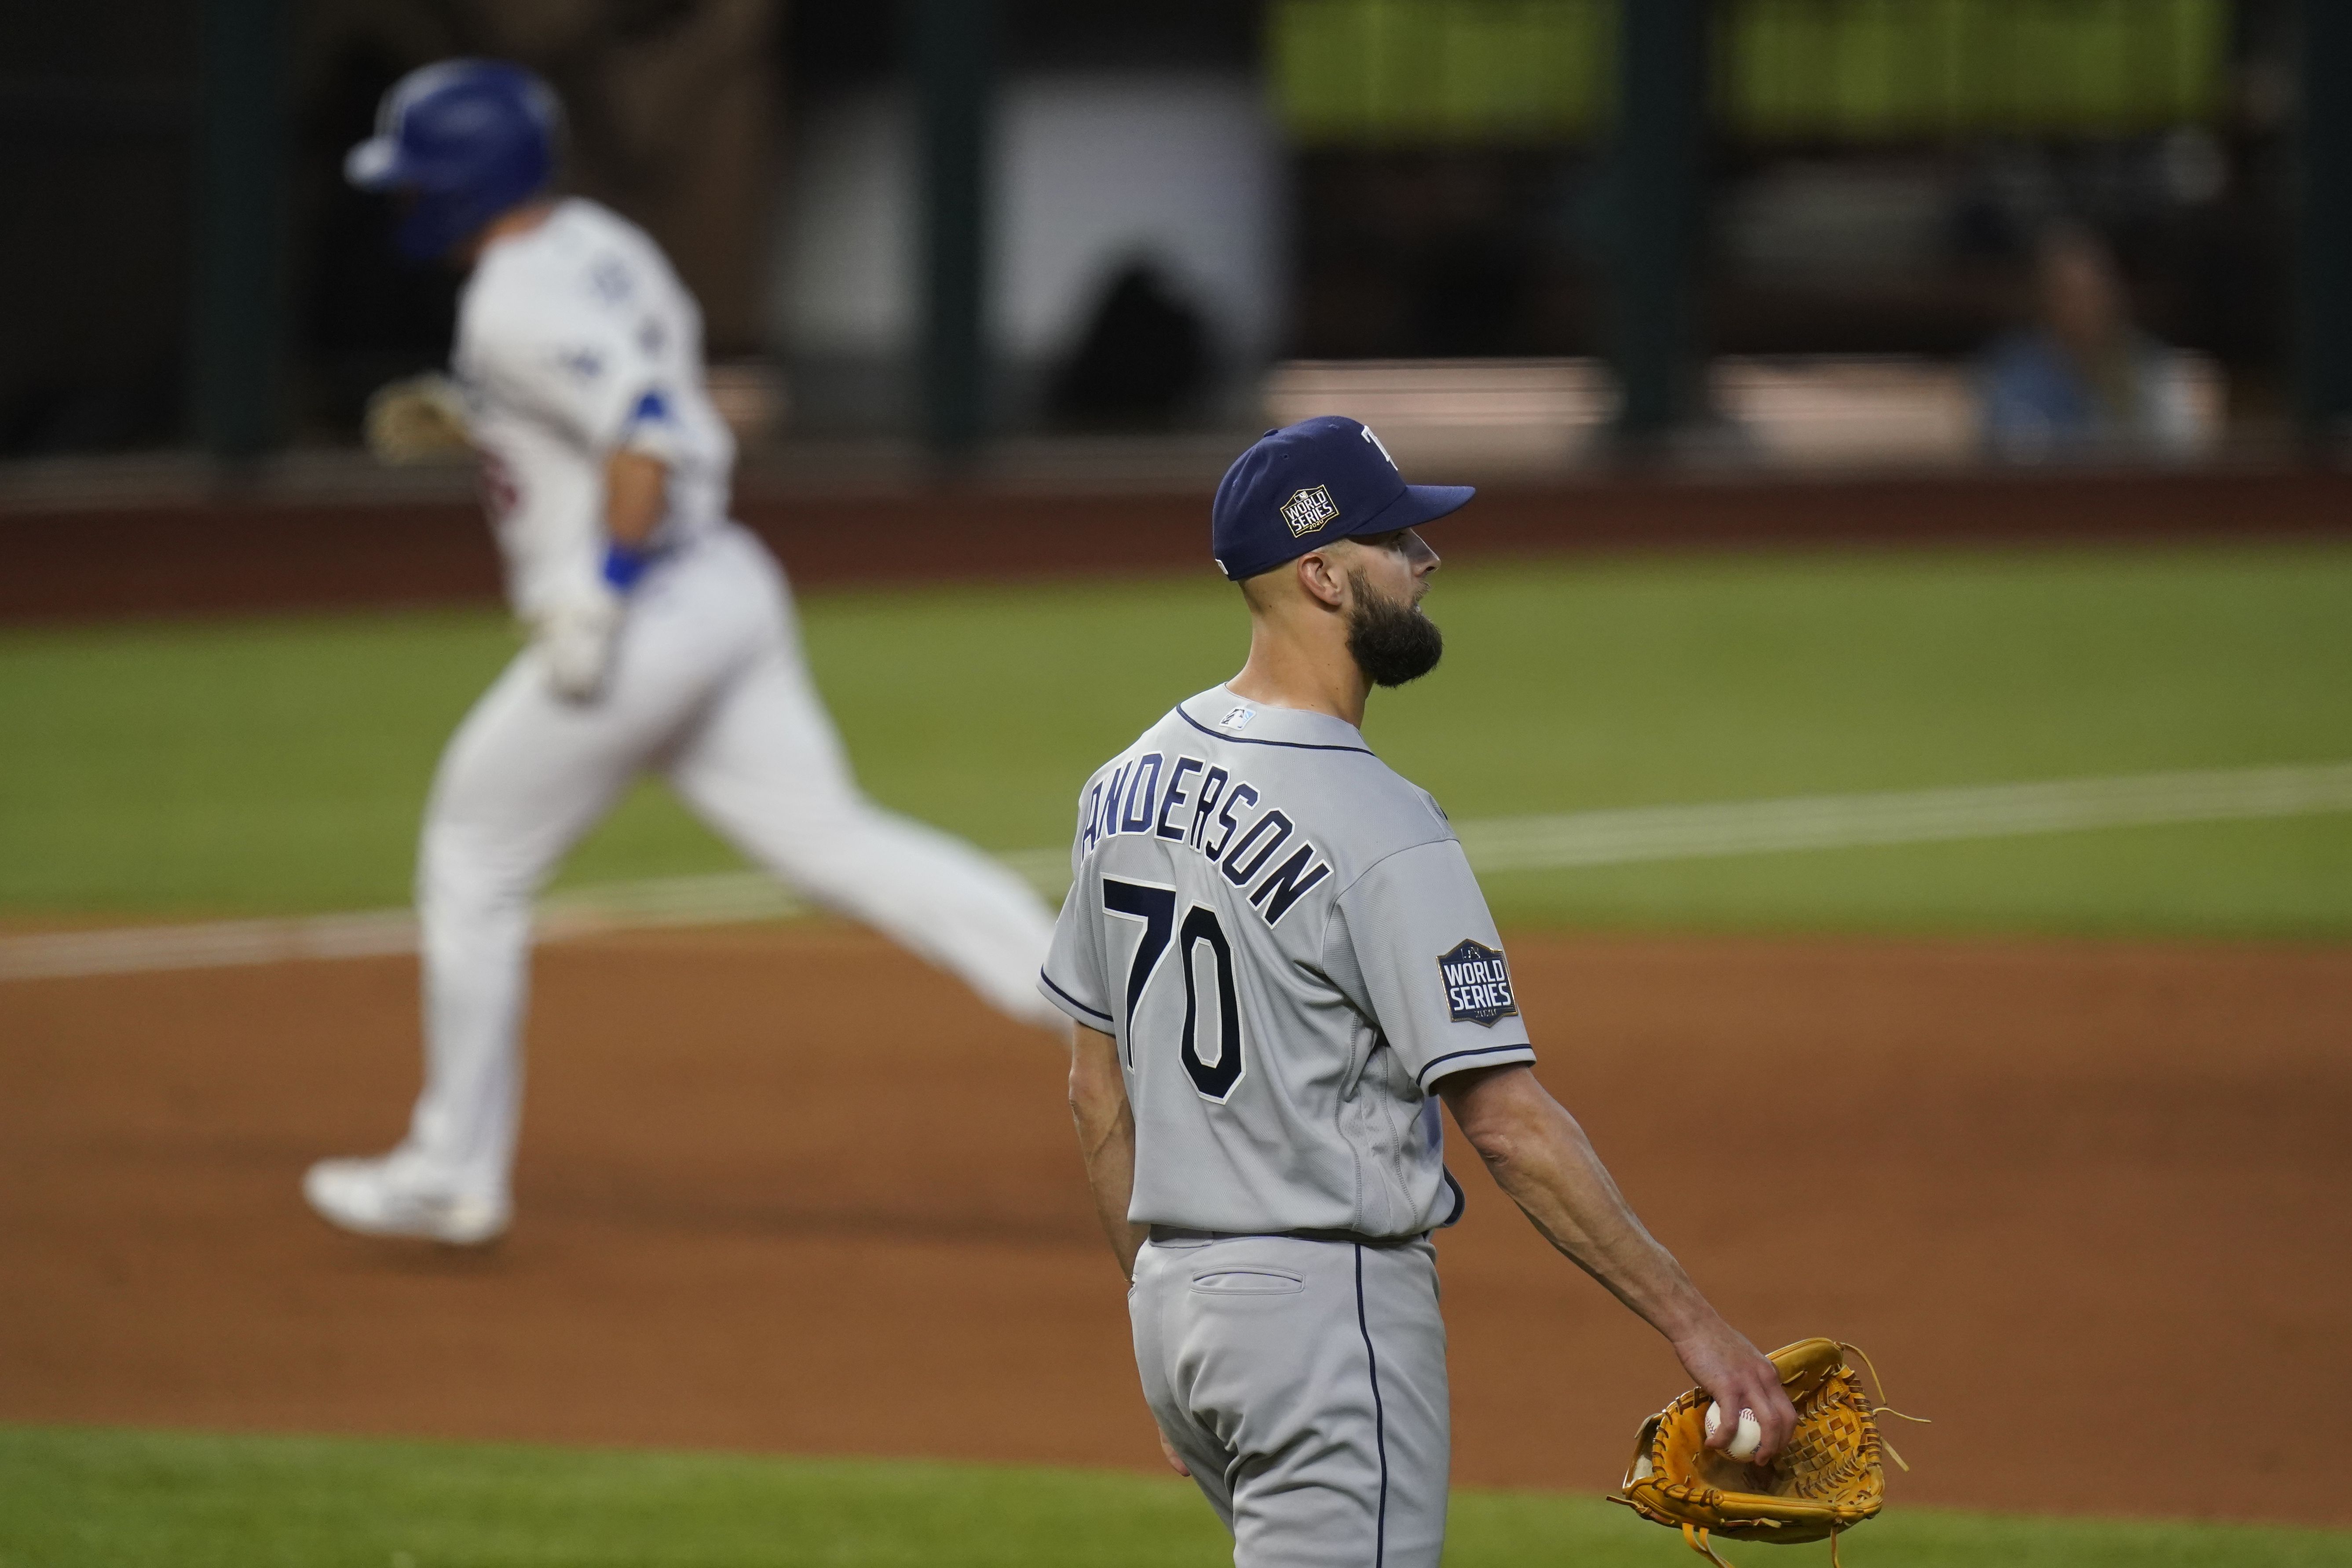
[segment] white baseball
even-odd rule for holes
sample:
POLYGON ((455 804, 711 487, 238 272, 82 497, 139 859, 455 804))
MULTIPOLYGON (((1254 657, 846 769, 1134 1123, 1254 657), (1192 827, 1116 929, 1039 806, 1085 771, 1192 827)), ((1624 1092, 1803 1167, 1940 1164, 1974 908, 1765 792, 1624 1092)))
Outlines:
MULTIPOLYGON (((1752 1410, 1742 1409, 1733 1438, 1725 1450, 1730 1458, 1742 1461, 1751 1459, 1761 1445, 1761 1429, 1752 1410)), ((1710 1403, 1705 1420, 1706 1436, 1711 1440, 1717 1434, 1722 1422, 1719 1405, 1710 1403)))

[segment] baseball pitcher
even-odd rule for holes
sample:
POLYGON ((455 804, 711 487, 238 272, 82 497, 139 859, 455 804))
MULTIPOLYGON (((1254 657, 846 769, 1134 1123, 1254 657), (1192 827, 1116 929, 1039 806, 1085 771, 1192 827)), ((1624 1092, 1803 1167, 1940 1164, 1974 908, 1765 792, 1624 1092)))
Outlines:
POLYGON ((1436 666, 1443 639, 1418 606, 1438 560, 1416 530, 1464 505, 1470 489, 1407 485, 1370 429, 1329 416, 1269 433, 1231 467, 1213 502, 1213 554, 1247 605, 1253 634, 1246 666, 1229 683, 1184 700, 1087 781, 1079 800, 1074 871, 1040 986, 1077 1025, 1069 1093, 1099 1218, 1128 1277, 1134 1346, 1144 1392, 1171 1465, 1192 1478, 1233 1533, 1240 1568, 1435 1568, 1444 1539, 1450 1443, 1445 1342, 1431 1234, 1458 1220, 1466 1198, 1443 1163, 1440 1100, 1498 1182, 1553 1245, 1665 1335, 1689 1373, 1727 1409, 1753 1412, 1769 1461, 1794 1421, 1773 1365, 1721 1318, 1627 1206, 1576 1122, 1540 1086, 1505 952, 1459 842, 1434 800, 1381 763, 1359 731, 1370 688, 1409 682, 1436 666))
POLYGON ((396 240, 408 256, 468 267, 453 361, 455 383, 393 387, 370 412, 371 441, 394 458, 454 440, 477 452, 511 600, 530 641, 466 719, 442 757, 423 827, 417 883, 424 977, 425 1083, 405 1140, 385 1158, 322 1161, 306 1174, 304 1194, 321 1216, 348 1230, 474 1245, 506 1228, 522 1082, 520 1047, 532 897, 561 859, 642 771, 657 770, 704 820, 768 870, 949 969, 1007 1015, 1059 1031, 1066 1026, 1034 994, 1034 973, 1051 936, 1049 911, 1015 876, 961 841, 877 809, 862 796, 802 659, 792 602, 779 565, 729 514, 733 440, 705 394, 698 310, 649 237, 599 205, 552 195, 561 110, 542 80, 510 64, 458 59, 413 72, 386 95, 376 134, 350 152, 347 176, 404 204, 396 240))

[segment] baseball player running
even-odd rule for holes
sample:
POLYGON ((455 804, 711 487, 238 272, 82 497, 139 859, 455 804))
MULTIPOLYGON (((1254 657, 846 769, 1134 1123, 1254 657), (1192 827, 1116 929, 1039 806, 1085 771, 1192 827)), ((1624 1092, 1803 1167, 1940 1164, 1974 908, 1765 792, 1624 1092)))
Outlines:
POLYGON ((1544 1237, 1658 1330, 1725 1409, 1754 1412, 1769 1460, 1795 1421, 1771 1363, 1720 1317, 1629 1208, 1573 1118, 1541 1088, 1496 931, 1458 841, 1433 799, 1381 763, 1358 731, 1370 689, 1412 681, 1438 663, 1442 637, 1418 606, 1439 560, 1415 530, 1464 505, 1469 488, 1408 486, 1371 432, 1351 419, 1325 416, 1269 433, 1231 467, 1214 499, 1213 552, 1248 605, 1253 640, 1240 675, 1179 705, 1090 779, 1080 796, 1074 872, 1040 986, 1077 1025, 1069 1094, 1100 1221, 1129 1278, 1133 1341, 1144 1392, 1171 1465, 1192 1478, 1233 1533, 1240 1568, 1403 1568, 1438 1563, 1444 1529, 1450 1440, 1445 1344, 1431 1233, 1459 1219, 1465 1195, 1444 1165, 1439 1102, 1544 1237))
POLYGON ((425 1080, 406 1139, 385 1158, 323 1161, 308 1171, 303 1192, 319 1215, 349 1230, 472 1245, 507 1227, 522 1079, 520 1045, 532 897, 562 858, 641 772, 656 769, 705 821, 772 872, 949 969, 1005 1014, 1060 1031, 1062 1017, 1035 995, 1034 974, 1050 939, 1050 913, 1027 886, 975 849, 863 799, 802 660, 792 603, 779 565, 728 513, 733 441, 705 395, 698 310, 648 236, 599 205, 551 195, 561 110, 543 81, 512 64, 459 59, 413 72, 386 95, 376 134, 349 153, 348 177, 405 204, 396 239, 407 255, 468 266, 453 362, 464 439, 479 452, 489 516, 505 560, 510 598, 531 640, 467 716, 442 757, 422 831, 417 893, 424 977, 425 1080))

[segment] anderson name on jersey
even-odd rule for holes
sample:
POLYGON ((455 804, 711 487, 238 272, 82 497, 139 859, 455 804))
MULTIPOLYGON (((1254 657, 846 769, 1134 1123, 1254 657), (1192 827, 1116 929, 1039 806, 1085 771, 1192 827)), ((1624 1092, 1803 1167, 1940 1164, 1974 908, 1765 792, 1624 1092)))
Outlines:
POLYGON ((1256 705, 1220 686, 1184 701, 1089 780, 1080 797, 1073 875, 1040 988, 1076 1020, 1116 1037, 1138 1138, 1130 1221, 1224 1232, 1346 1231, 1381 1237, 1414 1235, 1459 1218, 1462 1191, 1444 1170, 1435 1084, 1450 1072, 1534 1059, 1491 918, 1457 839, 1433 799, 1380 762, 1354 727, 1333 716, 1256 705))
POLYGON ((540 226, 488 247, 462 293, 453 369, 466 397, 469 435, 482 455, 485 501, 506 563, 509 599, 526 617, 594 582, 603 563, 604 461, 616 448, 644 451, 667 466, 667 510, 652 538, 656 548, 678 546, 726 521, 734 450, 733 437, 706 395, 699 309, 652 240, 642 230, 594 202, 575 198, 560 201, 540 226))

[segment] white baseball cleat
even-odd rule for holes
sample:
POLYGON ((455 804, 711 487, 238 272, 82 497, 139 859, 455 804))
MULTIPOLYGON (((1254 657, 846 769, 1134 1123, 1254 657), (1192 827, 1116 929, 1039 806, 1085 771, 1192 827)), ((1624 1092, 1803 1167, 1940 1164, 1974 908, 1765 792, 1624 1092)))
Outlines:
POLYGON ((454 1246, 479 1246, 496 1239, 508 1228, 512 1211, 508 1200, 452 1191, 398 1153, 378 1158, 330 1159, 312 1164, 303 1178, 303 1194, 312 1209, 331 1225, 360 1235, 430 1240, 454 1246))

